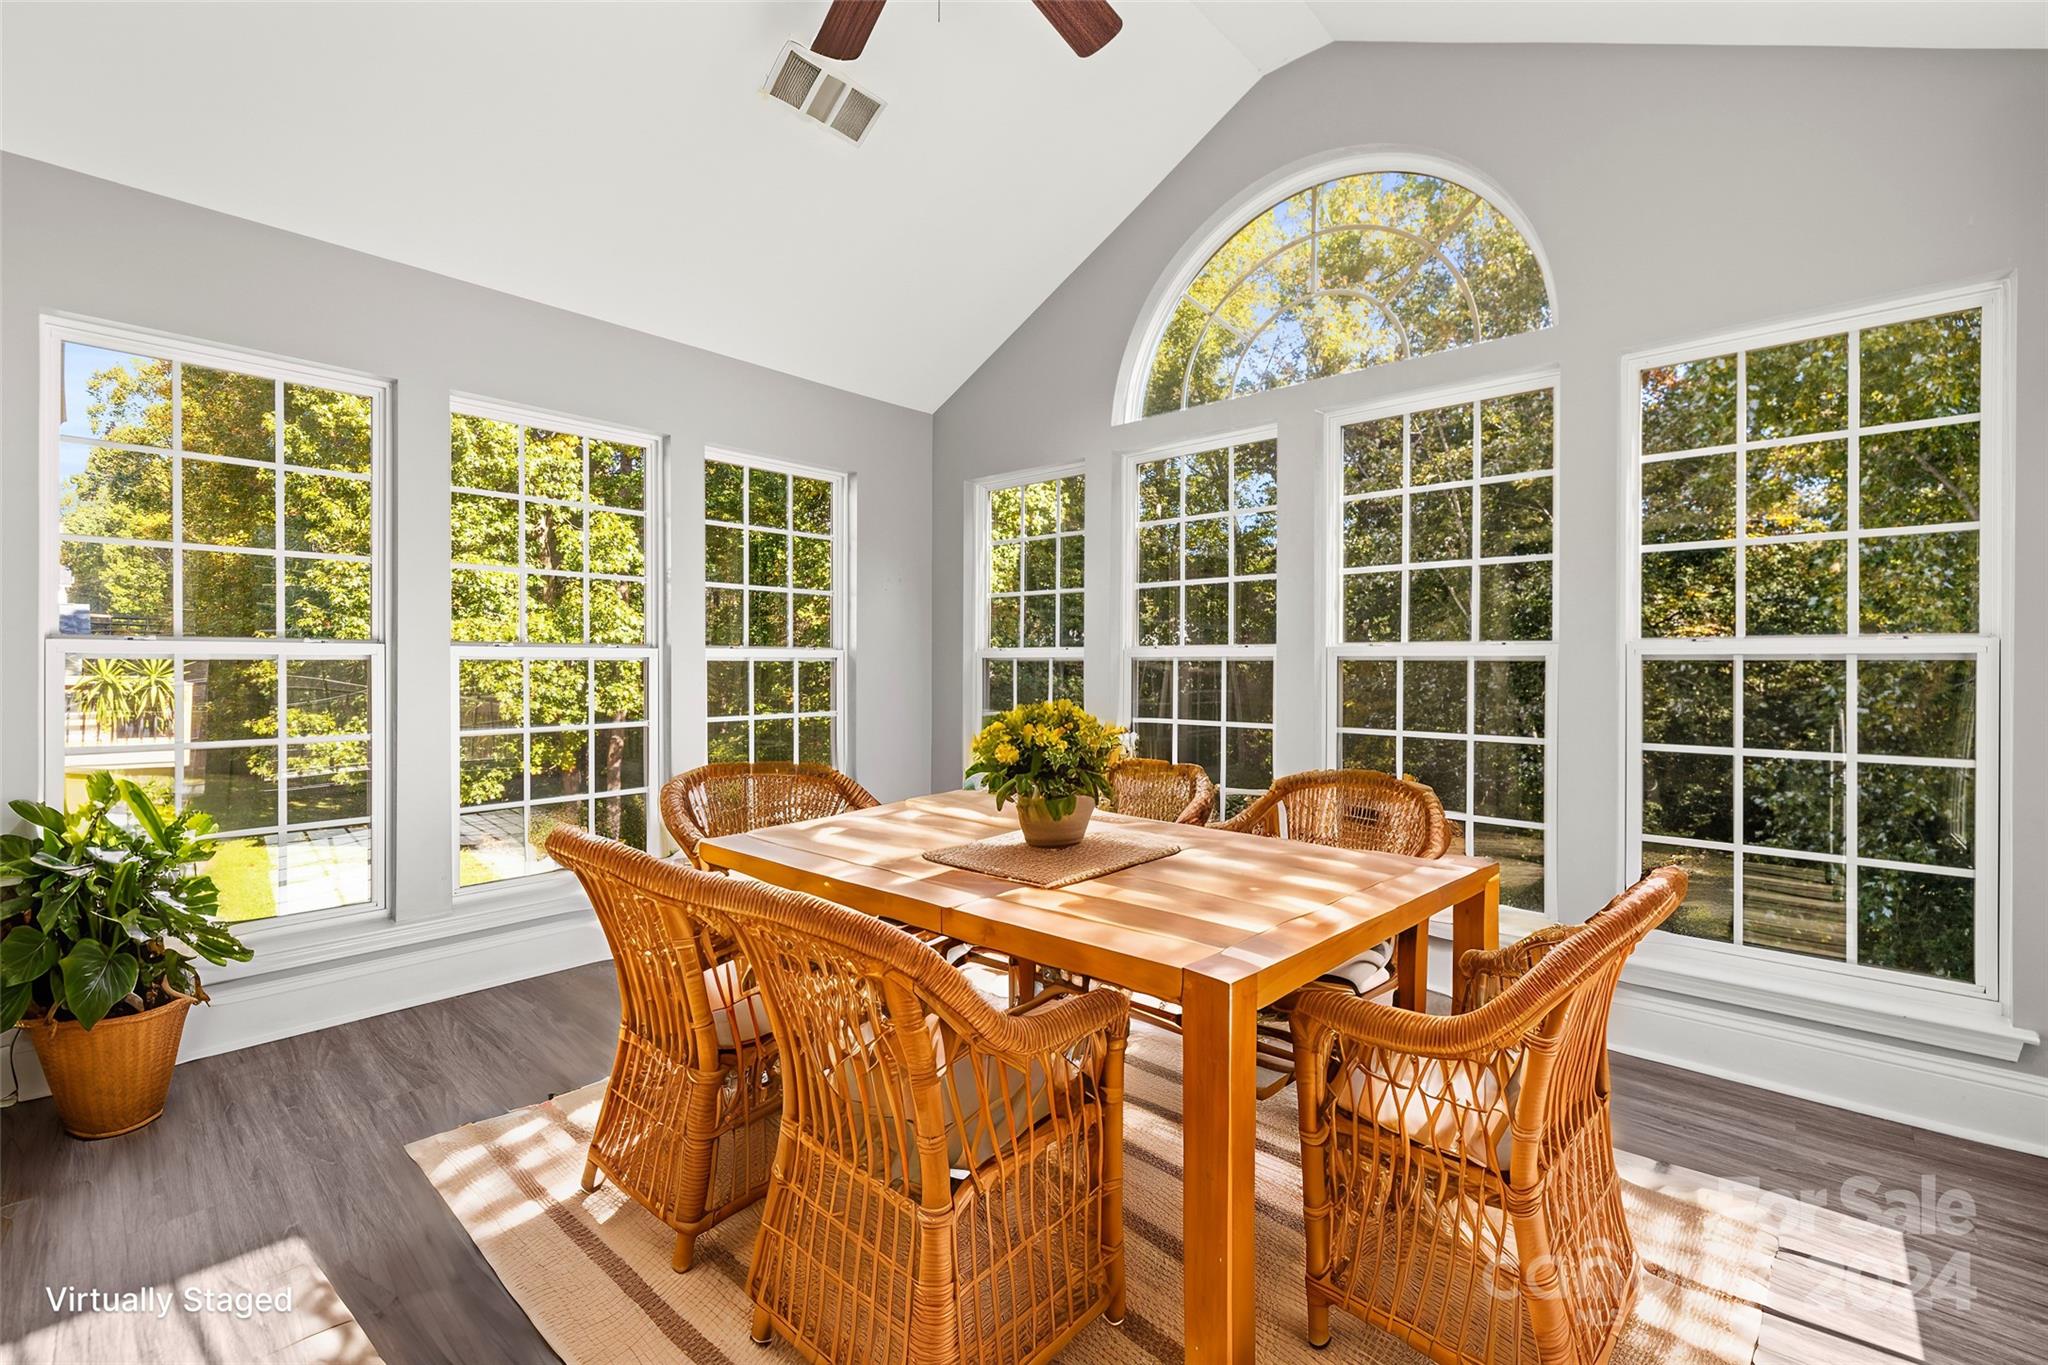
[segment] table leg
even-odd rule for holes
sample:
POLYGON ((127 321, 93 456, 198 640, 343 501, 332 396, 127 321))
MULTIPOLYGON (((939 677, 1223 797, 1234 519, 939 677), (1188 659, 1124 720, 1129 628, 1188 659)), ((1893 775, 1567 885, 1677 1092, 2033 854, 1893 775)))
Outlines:
POLYGON ((1254 1360, 1253 1261, 1257 1012, 1249 981, 1227 982, 1189 973, 1183 997, 1183 1067, 1185 1307, 1185 1350, 1188 1361, 1247 1362, 1254 1360))
POLYGON ((1462 999, 1465 986, 1462 958, 1467 951, 1477 949, 1492 950, 1499 946, 1499 879, 1496 871, 1480 891, 1459 902, 1453 910, 1453 1001, 1462 999))
POLYGON ((1396 1007, 1424 1012, 1428 1010, 1427 978, 1428 974, 1429 923, 1425 920, 1396 934, 1394 966, 1395 983, 1394 1002, 1396 1007))
POLYGON ((1013 956, 1009 970, 1009 988, 1010 1000, 1012 1008, 1029 1003, 1038 993, 1037 964, 1027 960, 1013 956))

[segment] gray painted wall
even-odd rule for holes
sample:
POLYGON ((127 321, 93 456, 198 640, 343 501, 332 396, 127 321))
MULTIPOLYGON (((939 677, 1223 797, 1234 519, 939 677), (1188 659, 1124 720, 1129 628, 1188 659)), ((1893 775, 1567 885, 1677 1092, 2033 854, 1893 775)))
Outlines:
POLYGON ((446 705, 413 705, 410 698, 449 696, 447 561, 448 402, 451 391, 473 393, 660 434, 669 438, 671 755, 676 769, 703 760, 702 597, 702 456, 707 445, 849 472, 854 476, 857 671, 852 694, 853 771, 885 800, 924 790, 929 766, 930 524, 923 492, 930 480, 930 416, 24 158, 0 159, 0 410, 0 637, 15 642, 0 657, 0 793, 10 798, 38 791, 41 637, 47 629, 37 597, 38 315, 75 314, 382 376, 395 381, 393 494, 398 581, 391 639, 396 670, 393 746, 399 770, 391 826, 400 913, 433 913, 448 907, 453 814, 446 807, 453 748, 446 705))
MULTIPOLYGON (((2048 522, 2048 393, 2038 381, 2048 349, 2048 57, 2041 53, 1349 44, 1326 48, 1264 78, 935 416, 932 784, 957 784, 963 729, 964 483, 1001 471, 1085 460, 1089 463, 1090 705, 1115 707, 1119 646, 1104 625, 1117 606, 1113 455, 1223 430, 1277 424, 1282 454, 1281 715, 1318 715, 1319 644, 1313 598, 1313 476, 1322 438, 1318 411, 1552 364, 1560 368, 1558 580, 1556 904, 1575 920, 1620 887, 1623 476, 1619 357, 1631 351, 1945 285, 2017 276, 2017 526, 2048 522), (1366 145, 1434 155, 1472 167, 1527 215, 1549 260, 1559 323, 1548 331, 1114 428, 1111 404, 1126 346, 1153 286, 1212 215, 1282 167, 1366 145)), ((2008 736, 2013 799, 2008 861, 2048 845, 2048 718, 2034 700, 2048 694, 2048 543, 2037 533, 2017 537, 2017 619, 2005 646, 2017 704, 2008 736)), ((2048 1032, 2048 914, 2026 875, 2014 903, 2018 1024, 2048 1032)), ((1318 727, 1298 724, 1275 756, 1282 772, 1318 763, 1318 727)), ((2041 1048, 2029 1048, 2019 1066, 2048 1072, 2041 1048)))

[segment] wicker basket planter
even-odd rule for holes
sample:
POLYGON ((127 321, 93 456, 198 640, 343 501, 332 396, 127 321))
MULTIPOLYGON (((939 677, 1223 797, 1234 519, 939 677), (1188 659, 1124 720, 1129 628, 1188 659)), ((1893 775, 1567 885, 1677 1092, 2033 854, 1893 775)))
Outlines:
POLYGON ((141 1013, 101 1019, 89 1032, 74 1020, 23 1019, 21 1025, 35 1047, 62 1125, 74 1138, 89 1139, 112 1137, 141 1128, 162 1115, 188 1011, 194 999, 178 994, 169 1003, 141 1013))

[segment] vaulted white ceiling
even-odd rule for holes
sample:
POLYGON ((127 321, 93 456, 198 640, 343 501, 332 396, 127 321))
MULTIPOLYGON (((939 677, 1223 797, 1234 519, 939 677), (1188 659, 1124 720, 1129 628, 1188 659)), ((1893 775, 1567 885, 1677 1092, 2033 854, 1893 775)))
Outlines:
POLYGON ((2048 38, 2041 4, 1940 4, 1166 3, 1124 0, 1125 31, 1097 57, 1079 61, 1025 3, 890 3, 850 77, 888 103, 865 144, 850 146, 758 92, 783 41, 809 42, 826 6, 803 4, 421 5, 7 4, 0 39, 0 146, 22 154, 927 411, 936 408, 1130 211, 1261 75, 1336 37, 1374 40, 1754 41, 2023 46, 2048 38))

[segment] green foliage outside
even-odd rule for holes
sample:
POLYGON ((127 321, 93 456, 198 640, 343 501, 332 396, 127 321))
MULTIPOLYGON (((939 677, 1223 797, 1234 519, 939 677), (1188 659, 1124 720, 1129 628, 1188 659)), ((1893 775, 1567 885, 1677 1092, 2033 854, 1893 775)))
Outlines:
MULTIPOLYGON (((1980 518, 1981 313, 1971 310, 1868 329, 1858 333, 1860 392, 1850 395, 1850 335, 1825 336, 1658 368, 1641 375, 1643 455, 1642 478, 1642 628, 1647 637, 1812 637, 1865 633, 1973 636, 1979 628, 1978 531, 1912 532, 1980 518), (1736 441, 1751 441, 1739 498, 1736 441), (1742 542, 1671 551, 1653 547, 1704 541, 1742 542), (1867 428, 1908 422, 1941 424, 1866 434, 1867 428), (1744 580, 1740 622, 1735 578, 1739 554, 1744 580), (1859 578, 1856 600, 1848 592, 1852 555, 1859 578), (1850 477, 1853 411, 1858 475, 1850 477)), ((1736 936, 1735 869, 1742 868, 1741 940, 1751 946, 1843 960, 1853 917, 1860 964, 1968 981, 1975 977, 1975 882, 1941 873, 1858 866, 1853 906, 1844 863, 1734 850, 1738 806, 1743 843, 1802 853, 1868 858, 1958 869, 1975 868, 1976 774, 1972 767, 1885 763, 1891 757, 1966 761, 1976 758, 1975 666, 1969 658, 1858 658, 1852 679, 1847 656, 1743 662, 1739 690, 1733 659, 1645 659, 1641 670, 1644 743, 1705 746, 1721 753, 1644 752, 1642 769, 1644 865, 1679 861, 1694 874, 1688 902, 1666 927, 1678 933, 1733 942, 1736 936), (1849 765, 1817 755, 1847 753, 1855 732, 1856 827, 1849 828, 1849 765), (1726 851, 1655 843, 1659 834, 1730 844, 1726 851), (1744 750, 1733 748, 1739 710, 1744 750)))
MULTIPOLYGON (((71 602, 86 606, 90 634, 171 636, 174 556, 182 556, 182 632, 186 637, 364 639, 371 637, 372 483, 373 421, 373 401, 364 395, 66 344, 65 367, 84 364, 83 402, 64 421, 60 529, 67 535, 184 543, 184 547, 63 541, 71 602), (181 486, 174 526, 173 476, 181 486), (79 438, 147 448, 115 449, 79 438)), ((369 727, 369 659, 292 660, 281 685, 277 658, 187 659, 181 678, 173 658, 79 654, 68 660, 67 696, 73 743, 136 748, 130 760, 116 752, 94 760, 138 780, 161 807, 172 803, 172 769, 137 764, 183 762, 189 802, 223 829, 276 829, 278 786, 286 786, 285 818, 293 823, 368 817, 369 751, 369 727), (176 710, 183 698, 191 740, 243 742, 247 747, 188 751, 177 743, 176 710)), ((260 841, 228 841, 216 861, 228 919, 260 918, 276 912, 273 850, 260 841)), ((91 774, 81 767, 67 781, 67 800, 83 801, 91 774)))
POLYGON ((1390 172, 1352 176, 1302 191, 1251 220, 1206 262, 1168 319, 1148 373, 1144 410, 1147 416, 1548 326, 1549 304, 1540 266, 1516 227, 1492 205, 1463 187, 1429 176, 1390 172))

